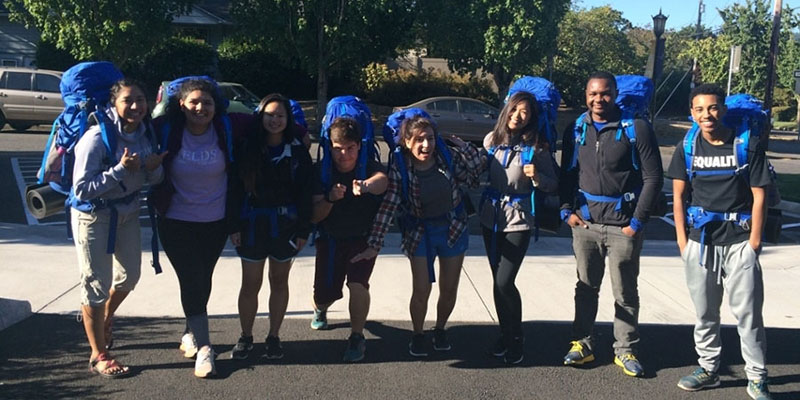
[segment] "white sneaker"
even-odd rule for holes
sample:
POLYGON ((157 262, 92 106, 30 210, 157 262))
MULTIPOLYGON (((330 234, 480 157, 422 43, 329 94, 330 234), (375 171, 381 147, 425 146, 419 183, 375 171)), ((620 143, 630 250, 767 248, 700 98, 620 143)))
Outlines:
POLYGON ((195 339, 192 333, 188 332, 183 335, 181 339, 180 349, 184 354, 184 358, 193 358, 197 354, 198 350, 195 339))
POLYGON ((195 364, 195 369, 194 373, 197 378, 206 378, 216 374, 215 364, 214 362, 216 354, 210 346, 203 346, 197 353, 197 358, 195 364))

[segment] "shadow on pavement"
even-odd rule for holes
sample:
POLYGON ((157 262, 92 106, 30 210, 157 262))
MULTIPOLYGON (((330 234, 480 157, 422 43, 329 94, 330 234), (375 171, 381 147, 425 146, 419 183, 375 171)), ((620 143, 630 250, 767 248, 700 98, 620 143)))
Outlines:
MULTIPOLYGON (((111 351, 120 361, 131 366, 134 373, 130 379, 110 380, 90 377, 87 371, 88 348, 81 325, 74 316, 39 314, 0 332, 0 392, 3 398, 96 398, 113 396, 121 398, 178 397, 184 398, 231 394, 241 398, 263 397, 267 393, 276 398, 318 397, 335 398, 346 397, 348 385, 357 384, 362 390, 356 398, 394 398, 401 394, 431 397, 433 390, 443 391, 441 398, 529 398, 533 392, 536 398, 567 398, 592 394, 592 399, 613 398, 627 393, 632 398, 684 398, 685 393, 674 387, 677 380, 692 370, 696 362, 691 326, 642 325, 640 358, 648 371, 645 379, 625 378, 613 363, 613 334, 610 324, 597 324, 596 362, 584 368, 569 368, 561 365, 561 360, 569 345, 570 324, 561 322, 527 322, 524 327, 526 334, 525 359, 519 367, 508 367, 487 352, 499 332, 495 325, 452 323, 447 333, 454 350, 444 353, 436 353, 422 360, 412 358, 407 351, 410 321, 367 322, 367 355, 362 363, 348 365, 340 361, 350 329, 347 321, 331 321, 331 330, 310 331, 307 318, 284 320, 281 335, 286 358, 275 361, 260 358, 268 323, 266 318, 257 318, 255 328, 256 346, 248 360, 231 360, 229 353, 239 334, 238 318, 211 318, 211 336, 217 352, 217 380, 202 381, 192 378, 193 360, 183 358, 176 348, 184 325, 182 318, 119 318, 115 320, 115 348, 111 351)), ((800 397, 800 349, 795 344, 800 332, 790 329, 768 329, 769 361, 772 388, 776 399, 794 399, 800 397)), ((735 327, 722 329, 723 353, 722 389, 704 392, 703 398, 724 399, 742 394, 746 383, 735 327)))

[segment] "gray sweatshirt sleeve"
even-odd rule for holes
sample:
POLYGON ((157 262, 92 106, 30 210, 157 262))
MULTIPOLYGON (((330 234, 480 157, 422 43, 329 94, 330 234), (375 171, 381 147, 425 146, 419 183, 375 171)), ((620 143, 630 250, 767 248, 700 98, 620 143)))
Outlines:
POLYGON ((117 198, 125 195, 121 182, 128 172, 119 162, 111 168, 107 167, 104 162, 107 152, 101 138, 99 127, 93 126, 85 133, 83 138, 78 142, 75 148, 75 160, 73 172, 73 187, 76 198, 82 201, 88 201, 102 197, 107 198, 117 198))

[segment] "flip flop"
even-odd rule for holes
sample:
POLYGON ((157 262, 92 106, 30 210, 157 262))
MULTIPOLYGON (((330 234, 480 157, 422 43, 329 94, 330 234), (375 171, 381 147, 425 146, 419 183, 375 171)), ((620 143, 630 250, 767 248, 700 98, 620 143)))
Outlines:
POLYGON ((97 358, 89 362, 89 373, 96 374, 108 378, 119 378, 127 375, 131 372, 129 367, 121 365, 106 352, 99 354, 97 358), (105 362, 105 366, 102 369, 98 366, 99 362, 105 362))

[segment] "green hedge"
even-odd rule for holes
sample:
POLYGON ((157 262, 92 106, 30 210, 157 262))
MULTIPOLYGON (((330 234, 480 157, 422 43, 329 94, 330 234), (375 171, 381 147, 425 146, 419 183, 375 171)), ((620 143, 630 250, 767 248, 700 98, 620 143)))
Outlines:
POLYGON ((384 64, 370 64, 362 70, 359 81, 360 95, 371 103, 390 106, 407 105, 428 97, 441 96, 461 96, 474 98, 493 105, 498 105, 498 98, 489 80, 434 71, 417 72, 405 70, 389 70, 384 64))
POLYGON ((128 76, 134 77, 144 82, 147 87, 148 97, 153 97, 162 81, 168 81, 180 77, 190 75, 214 75, 214 68, 216 64, 216 52, 210 45, 192 38, 174 37, 164 41, 142 57, 122 66, 123 72, 128 76))

